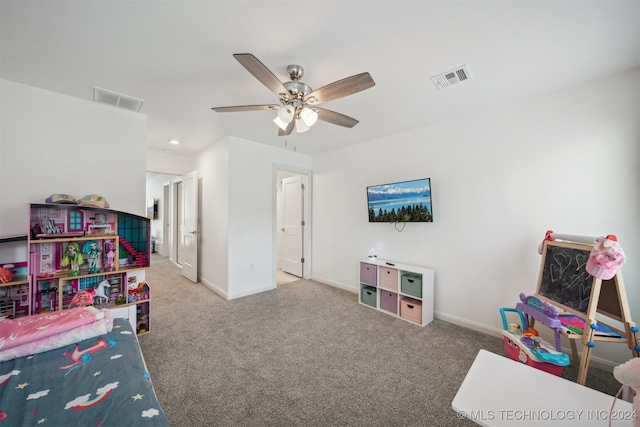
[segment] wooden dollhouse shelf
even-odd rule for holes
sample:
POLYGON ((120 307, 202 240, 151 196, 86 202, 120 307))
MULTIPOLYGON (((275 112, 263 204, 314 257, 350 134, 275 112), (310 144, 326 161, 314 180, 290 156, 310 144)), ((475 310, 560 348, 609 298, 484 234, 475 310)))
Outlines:
POLYGON ((19 277, 14 277, 12 281, 5 283, 0 283, 0 287, 14 286, 15 285, 28 284, 29 282, 28 278, 25 276, 17 276, 19 277))
POLYGON ((114 233, 110 234, 85 234, 83 231, 79 234, 39 234, 35 236, 38 238, 30 240, 32 243, 36 243, 40 242, 45 243, 53 243, 75 241, 87 241, 99 239, 112 239, 118 236, 114 233))
POLYGON ((68 275, 68 271, 61 271, 47 275, 40 275, 36 278, 39 280, 54 279, 69 280, 94 277, 108 275, 117 274, 122 273, 128 271, 141 270, 145 270, 150 267, 138 267, 132 264, 131 265, 121 266, 118 269, 101 271, 96 273, 83 273, 78 275, 72 276, 68 275))
POLYGON ((99 308, 115 310, 118 315, 128 318, 138 334, 149 331, 150 305, 149 287, 145 280, 145 271, 150 268, 151 261, 150 220, 146 217, 110 209, 64 204, 30 204, 27 235, 0 236, 0 244, 7 244, 0 253, 0 266, 12 264, 11 268, 13 276, 9 283, 0 283, 0 316, 12 318, 59 310, 65 310, 82 302, 86 303, 84 298, 93 297, 92 302, 99 308), (103 295, 94 296, 100 288, 103 295), (69 275, 72 269, 77 275, 69 275), (102 284, 108 280, 108 287, 102 284), (104 296, 105 288, 109 290, 104 296))
MULTIPOLYGON (((134 306, 138 305, 136 304, 146 303, 150 302, 150 299, 145 299, 143 300, 138 300, 131 302, 124 303, 120 304, 110 305, 105 306, 104 308, 111 309, 115 309, 123 307, 134 306)), ((101 308, 104 306, 99 305, 96 305, 96 308, 101 308)))

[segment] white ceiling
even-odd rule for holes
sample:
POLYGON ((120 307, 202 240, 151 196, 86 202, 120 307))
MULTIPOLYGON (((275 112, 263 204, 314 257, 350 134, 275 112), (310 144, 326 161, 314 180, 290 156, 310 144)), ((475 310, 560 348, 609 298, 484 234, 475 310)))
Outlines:
POLYGON ((640 66, 640 0, 430 1, 367 1, 363 0, 287 1, 55 1, 0 1, 0 77, 91 101, 93 85, 144 100, 140 113, 148 115, 148 149, 191 155, 229 134, 256 141, 313 154, 388 135, 489 107, 507 105, 520 99, 635 68, 640 66), (215 113, 210 107, 277 103, 277 98, 234 59, 232 53, 252 53, 284 82, 288 64, 299 64, 305 68, 304 82, 315 89, 337 80, 368 70, 377 86, 362 92, 321 105, 361 121, 352 130, 319 121, 309 132, 278 138, 273 111, 215 113), (430 77, 465 64, 469 66, 473 79, 438 91, 430 77), (172 147, 166 142, 174 137, 182 143, 172 147))

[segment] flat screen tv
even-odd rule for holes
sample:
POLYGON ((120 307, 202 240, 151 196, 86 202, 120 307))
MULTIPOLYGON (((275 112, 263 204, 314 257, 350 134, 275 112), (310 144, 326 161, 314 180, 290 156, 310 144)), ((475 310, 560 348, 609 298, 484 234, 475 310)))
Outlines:
POLYGON ((367 197, 369 222, 433 222, 430 178, 425 178, 414 180, 371 186, 367 187, 367 197))

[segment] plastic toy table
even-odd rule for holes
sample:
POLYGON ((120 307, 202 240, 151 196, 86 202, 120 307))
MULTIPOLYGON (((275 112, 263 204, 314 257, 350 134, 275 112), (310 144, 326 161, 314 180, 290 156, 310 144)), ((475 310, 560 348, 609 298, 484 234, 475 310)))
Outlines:
POLYGON ((594 426, 607 427, 611 418, 613 426, 632 426, 634 414, 631 403, 617 398, 612 412, 610 412, 614 397, 525 365, 505 357, 484 350, 480 350, 452 402, 452 407, 457 413, 459 418, 465 418, 483 426, 594 426))

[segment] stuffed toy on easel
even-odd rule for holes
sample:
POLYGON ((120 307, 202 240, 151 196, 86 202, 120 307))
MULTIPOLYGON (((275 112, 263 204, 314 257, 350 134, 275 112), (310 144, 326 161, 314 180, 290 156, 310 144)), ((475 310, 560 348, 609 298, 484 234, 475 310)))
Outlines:
POLYGON ((615 235, 608 235, 605 237, 600 237, 596 239, 596 243, 592 249, 586 264, 586 271, 593 276, 601 279, 608 280, 614 277, 619 269, 625 262, 625 256, 619 244, 615 235))

